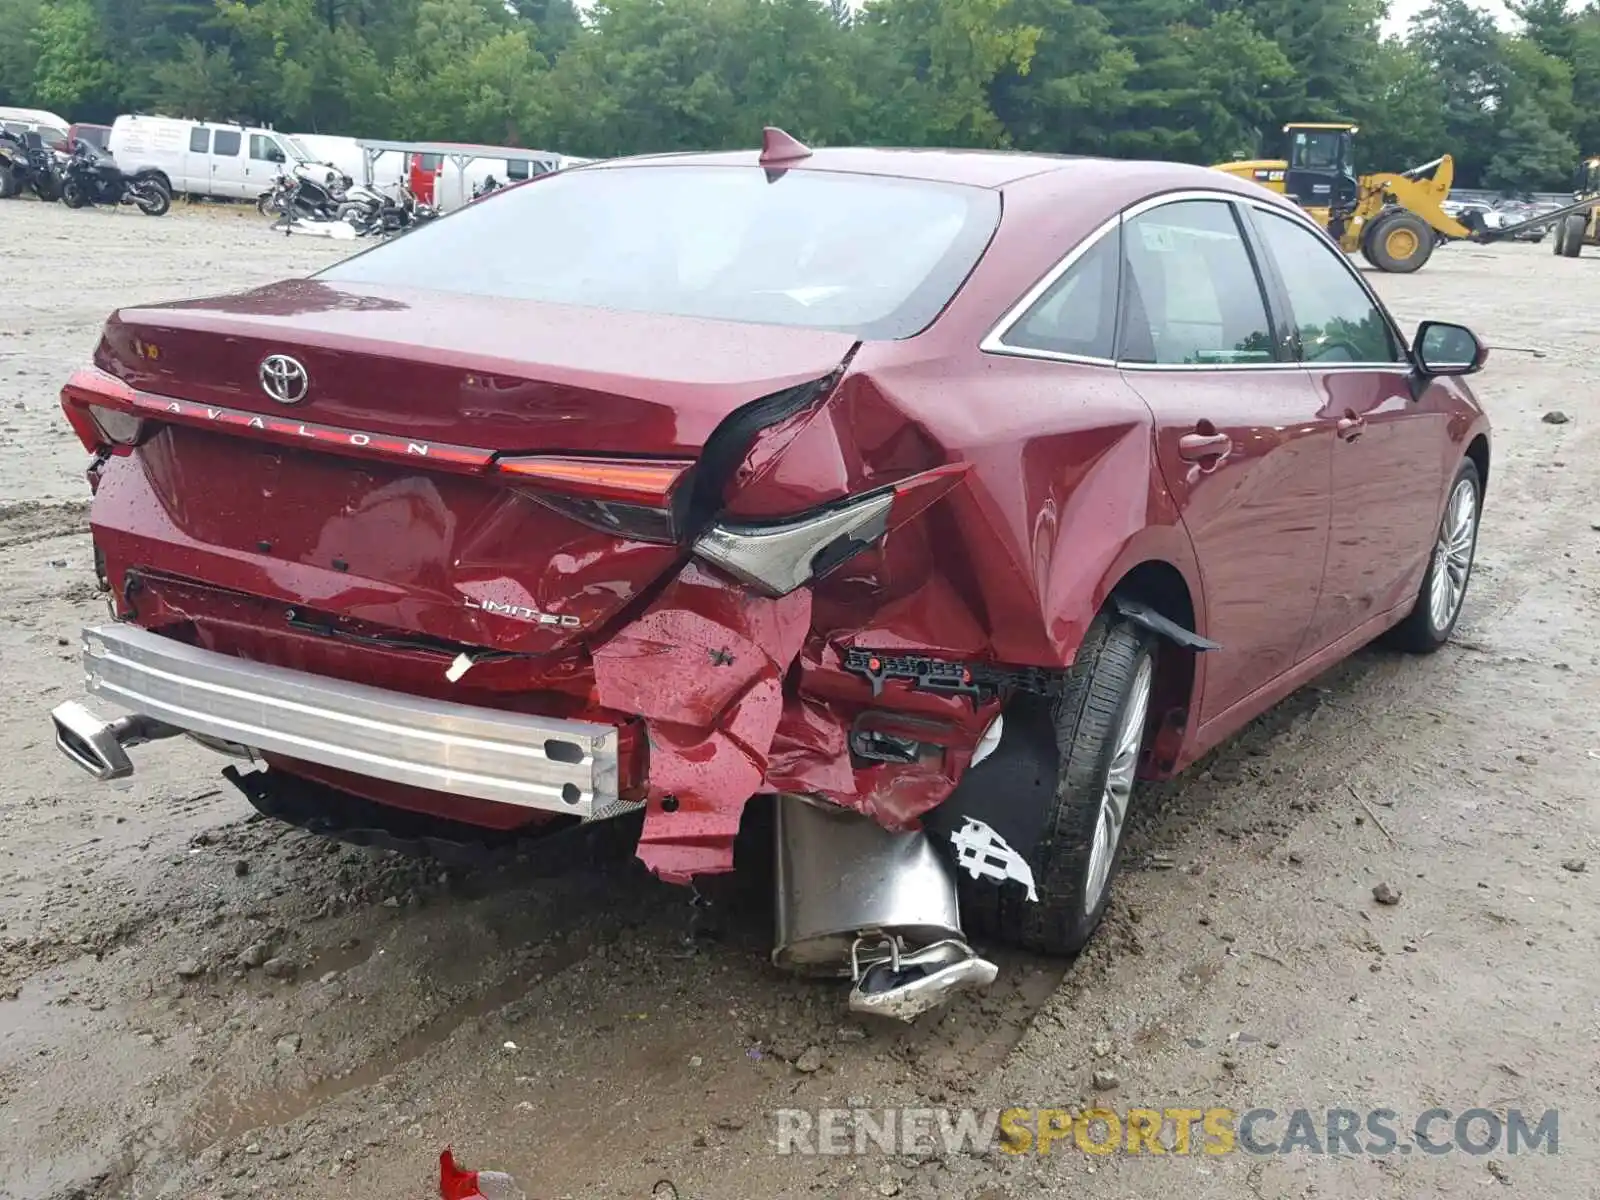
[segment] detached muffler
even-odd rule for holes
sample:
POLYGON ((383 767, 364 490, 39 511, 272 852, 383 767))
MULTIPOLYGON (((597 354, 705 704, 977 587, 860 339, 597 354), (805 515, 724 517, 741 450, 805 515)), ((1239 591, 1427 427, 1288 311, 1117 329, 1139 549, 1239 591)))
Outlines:
POLYGON ((891 833, 866 816, 796 795, 779 795, 776 806, 777 944, 772 955, 775 965, 806 974, 848 976, 854 982, 849 1001, 850 1011, 891 1016, 906 1022, 944 1002, 953 992, 989 986, 997 976, 997 966, 977 956, 961 933, 956 886, 948 866, 922 831, 891 833))
POLYGON ((182 730, 144 715, 133 714, 107 721, 101 719, 79 702, 69 701, 56 706, 51 715, 57 749, 99 782, 129 777, 135 770, 126 748, 160 739, 177 736, 182 730))

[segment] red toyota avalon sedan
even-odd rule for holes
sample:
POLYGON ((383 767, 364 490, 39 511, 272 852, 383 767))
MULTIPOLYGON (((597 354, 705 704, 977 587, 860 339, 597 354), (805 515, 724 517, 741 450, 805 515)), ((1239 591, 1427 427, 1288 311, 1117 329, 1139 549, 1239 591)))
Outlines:
POLYGON ((107 719, 73 701, 53 714, 60 749, 99 779, 131 773, 128 746, 182 733, 239 760, 224 773, 262 810, 323 831, 414 842, 556 835, 599 820, 635 820, 640 860, 674 883, 727 870, 748 800, 776 795, 777 962, 853 978, 852 1007, 906 1018, 996 974, 969 936, 1071 955, 1087 941, 1106 909, 1136 779, 1170 776, 1317 673, 1380 635, 1418 653, 1439 648, 1461 615, 1490 464, 1489 422, 1463 380, 1487 355, 1468 329, 1427 321, 1408 342, 1357 270, 1297 208, 1253 185, 1195 166, 954 151, 812 150, 772 129, 762 151, 611 160, 519 185, 312 276, 229 296, 119 311, 61 400, 91 457, 92 528, 114 618, 83 633, 89 692, 121 710, 107 719))

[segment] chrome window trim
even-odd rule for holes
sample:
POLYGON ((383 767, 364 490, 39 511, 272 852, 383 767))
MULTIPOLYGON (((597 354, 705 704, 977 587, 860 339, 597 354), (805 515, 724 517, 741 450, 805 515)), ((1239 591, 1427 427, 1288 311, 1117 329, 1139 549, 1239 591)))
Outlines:
POLYGON ((1059 279, 1104 238, 1121 227, 1125 214, 1119 212, 1095 229, 1070 250, 1006 311, 979 343, 979 351, 1006 356, 1070 362, 1089 365, 1116 366, 1116 359, 1096 356, 1080 355, 1009 345, 1002 340, 1011 330, 1059 279))
MULTIPOLYGON (((1103 239, 1128 220, 1166 205, 1195 200, 1219 201, 1247 206, 1284 218, 1325 239, 1327 233, 1297 209, 1287 209, 1273 203, 1223 189, 1190 188, 1149 197, 1121 211, 1091 231, 1006 310, 979 343, 980 352, 999 356, 1117 368, 1129 371, 1266 371, 1303 370, 1338 371, 1387 369, 1409 372, 1415 365, 1406 359, 1371 363, 1341 363, 1287 362, 1192 364, 1132 363, 1110 358, 1066 353, 1011 345, 1003 341, 1010 331, 1060 278, 1103 239)), ((1347 256, 1335 246, 1333 250, 1346 261, 1344 265, 1385 320, 1402 351, 1409 355, 1409 342, 1401 335, 1391 316, 1360 272, 1349 264, 1347 256)))

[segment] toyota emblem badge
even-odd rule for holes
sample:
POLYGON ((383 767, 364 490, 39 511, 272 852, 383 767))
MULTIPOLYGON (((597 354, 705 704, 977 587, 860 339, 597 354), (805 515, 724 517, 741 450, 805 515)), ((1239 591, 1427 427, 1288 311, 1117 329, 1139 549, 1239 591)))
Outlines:
POLYGON ((286 355, 275 354, 263 359, 259 369, 259 378, 264 391, 274 400, 284 404, 296 404, 305 398, 310 379, 304 365, 294 358, 286 355))

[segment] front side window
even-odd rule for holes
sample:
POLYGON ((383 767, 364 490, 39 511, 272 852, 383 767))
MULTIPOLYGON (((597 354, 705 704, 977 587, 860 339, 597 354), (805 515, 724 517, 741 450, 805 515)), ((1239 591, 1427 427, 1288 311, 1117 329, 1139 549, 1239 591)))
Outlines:
POLYGON ((250 137, 250 156, 253 160, 270 162, 274 160, 273 152, 278 149, 276 142, 267 136, 253 133, 250 137))
POLYGON ((318 277, 332 282, 403 286, 588 307, 844 331, 865 339, 902 338, 922 330, 948 302, 985 249, 1000 217, 1000 200, 994 190, 953 184, 801 169, 775 173, 747 167, 674 165, 617 167, 551 174, 537 188, 519 187, 490 204, 472 205, 326 270, 318 277))
POLYGON ((1006 346, 1095 359, 1110 359, 1114 354, 1119 269, 1121 261, 1120 240, 1116 230, 1100 238, 1069 267, 1006 333, 1001 341, 1006 346))
POLYGON ((1230 203, 1220 200, 1188 200, 1169 203, 1132 217, 1124 223, 1124 259, 1120 359, 1131 363, 1223 366, 1270 362, 1275 359, 1273 338, 1261 284, 1230 203))
POLYGON ((227 130, 214 130, 213 152, 220 156, 237 156, 240 150, 242 140, 239 131, 227 130))
POLYGON ((1404 361, 1389 323, 1345 261, 1343 255, 1293 219, 1260 211, 1255 222, 1269 253, 1277 264, 1293 313, 1293 323, 1301 361, 1325 364, 1350 363, 1392 363, 1404 361))

